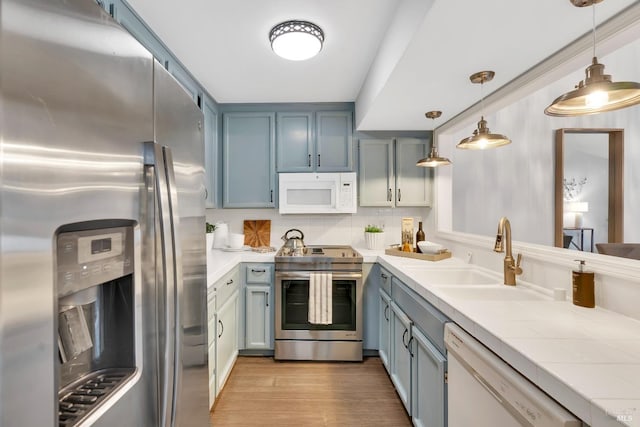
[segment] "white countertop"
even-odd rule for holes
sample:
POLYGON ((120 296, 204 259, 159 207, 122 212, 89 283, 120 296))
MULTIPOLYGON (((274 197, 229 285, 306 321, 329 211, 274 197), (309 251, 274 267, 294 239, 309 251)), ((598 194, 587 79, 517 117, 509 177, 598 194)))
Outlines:
MULTIPOLYGON (((550 291, 519 282, 515 288, 501 285, 436 286, 426 283, 425 275, 419 273, 429 270, 472 268, 501 282, 501 274, 466 264, 461 259, 453 258, 435 263, 386 255, 381 251, 357 250, 364 256, 364 262, 378 262, 397 277, 568 409, 593 427, 626 425, 640 427, 640 321, 598 308, 591 309, 575 306, 569 301, 554 301, 550 291)), ((275 253, 261 254, 250 252, 227 253, 215 250, 208 253, 208 285, 212 284, 240 262, 273 262, 275 253)))

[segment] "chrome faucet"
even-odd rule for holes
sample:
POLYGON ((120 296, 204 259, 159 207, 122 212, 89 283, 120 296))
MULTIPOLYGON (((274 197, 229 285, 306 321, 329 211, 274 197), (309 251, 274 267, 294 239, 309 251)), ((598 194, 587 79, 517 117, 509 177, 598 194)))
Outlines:
POLYGON ((506 239, 506 252, 504 260, 504 284, 514 286, 516 285, 516 275, 523 274, 520 265, 522 258, 521 254, 517 254, 517 263, 514 259, 512 253, 511 228, 509 220, 505 217, 502 217, 499 222, 494 249, 494 251, 500 253, 505 252, 504 246, 504 242, 506 239))

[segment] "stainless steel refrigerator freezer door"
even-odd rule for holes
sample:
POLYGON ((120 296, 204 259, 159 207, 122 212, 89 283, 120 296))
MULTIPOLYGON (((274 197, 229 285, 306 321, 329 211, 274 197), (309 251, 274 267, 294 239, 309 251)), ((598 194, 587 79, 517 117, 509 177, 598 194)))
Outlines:
MULTIPOLYGON (((142 141, 153 140, 152 58, 150 54, 91 0, 2 0, 0 48, 1 101, 0 130, 0 387, 0 426, 52 426, 58 424, 57 411, 55 308, 54 251, 56 230, 63 224, 111 218, 132 221, 140 225, 143 236, 146 220, 141 213, 145 195, 142 141)), ((142 378, 94 425, 157 425, 155 366, 157 356, 152 349, 156 334, 152 331, 140 329, 135 332, 144 342, 142 378)), ((148 326, 155 313, 149 282, 155 278, 142 268, 142 326, 148 326)), ((145 245, 138 240, 134 243, 139 250, 145 245)), ((142 248, 143 260, 149 254, 142 248)))
POLYGON ((178 210, 178 262, 182 270, 182 290, 178 289, 178 311, 180 315, 176 339, 179 344, 176 371, 176 391, 174 398, 176 425, 183 427, 208 425, 208 378, 206 281, 205 224, 205 189, 203 115, 193 100, 176 81, 158 62, 154 62, 155 141, 159 144, 170 148, 173 161, 178 210))

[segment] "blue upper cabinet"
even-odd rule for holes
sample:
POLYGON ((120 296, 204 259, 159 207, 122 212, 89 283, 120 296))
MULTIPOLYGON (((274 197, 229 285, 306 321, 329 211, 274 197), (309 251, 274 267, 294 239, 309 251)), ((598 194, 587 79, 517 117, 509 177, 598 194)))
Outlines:
POLYGON ((147 27, 143 21, 129 5, 124 0, 103 0, 102 7, 107 7, 110 13, 114 19, 140 42, 173 76, 183 88, 192 98, 198 107, 202 109, 202 94, 203 92, 198 83, 171 53, 154 33, 147 27))
POLYGON ((186 92, 191 96, 194 101, 200 108, 202 107, 201 94, 201 90, 198 84, 191 76, 177 61, 170 59, 166 67, 167 69, 174 77, 186 92))
POLYGON ((223 208, 246 208, 275 207, 276 196, 275 191, 275 113, 236 112, 223 114, 223 208))
POLYGON ((160 41, 146 26, 141 19, 129 5, 121 0, 109 1, 109 11, 113 18, 142 44, 154 57, 159 62, 167 69, 169 62, 172 58, 171 54, 160 41))
POLYGON ((313 141, 313 113, 303 112, 280 112, 276 114, 277 124, 277 170, 280 172, 309 172, 314 170, 315 151, 313 141))
POLYGON ((205 156, 206 184, 207 193, 206 202, 206 208, 217 208, 218 200, 218 179, 217 181, 219 158, 218 154, 219 150, 218 139, 218 115, 216 107, 212 100, 205 98, 203 105, 204 123, 204 148, 205 156))
POLYGON ((351 111, 339 111, 335 112, 316 112, 316 144, 317 148, 316 159, 316 171, 351 171, 353 167, 353 142, 352 138, 353 130, 353 120, 351 111))
POLYGON ((366 206, 411 207, 430 206, 432 198, 432 189, 433 173, 431 168, 417 167, 416 162, 420 159, 426 157, 429 147, 428 141, 424 139, 408 138, 398 138, 394 139, 361 139, 359 146, 359 206, 366 206))
POLYGON ((352 111, 319 111, 314 114, 310 112, 283 112, 277 114, 277 172, 340 172, 353 170, 353 144, 352 140, 353 128, 352 111))

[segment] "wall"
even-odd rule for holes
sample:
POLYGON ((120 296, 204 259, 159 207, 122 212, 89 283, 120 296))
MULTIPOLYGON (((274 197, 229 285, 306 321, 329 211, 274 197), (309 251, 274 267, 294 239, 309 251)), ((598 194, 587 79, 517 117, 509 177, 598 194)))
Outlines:
MULTIPOLYGON (((271 246, 278 250, 283 244, 281 238, 287 230, 294 228, 300 229, 304 234, 304 241, 306 245, 350 245, 356 248, 365 248, 364 227, 369 224, 375 224, 383 226, 385 230, 385 245, 400 243, 401 218, 406 217, 413 217, 417 232, 418 221, 425 220, 430 214, 431 208, 367 208, 359 207, 357 214, 315 215, 280 215, 276 209, 207 209, 206 213, 207 223, 224 222, 228 224, 230 232, 243 233, 243 220, 254 220, 258 219, 271 220, 271 246)), ((428 240, 432 230, 425 230, 428 240)))
MULTIPOLYGON (((543 111, 557 96, 572 89, 577 82, 585 77, 582 69, 486 117, 490 129, 494 132, 505 134, 512 140, 512 144, 492 150, 482 151, 458 150, 454 148, 457 142, 470 135, 474 124, 439 139, 440 153, 452 160, 453 230, 487 236, 495 233, 498 219, 505 215, 511 219, 515 238, 521 241, 553 246, 554 226, 554 205, 553 201, 554 177, 554 130, 561 128, 622 128, 625 132, 624 211, 625 242, 640 242, 640 191, 640 170, 634 166, 640 163, 640 106, 594 115, 571 118, 559 118, 546 116, 543 111)), ((614 81, 640 81, 640 41, 636 41, 600 59, 606 67, 605 72, 612 74, 614 81)))
MULTIPOLYGON (((530 282, 549 290, 563 288, 571 299, 571 271, 576 268, 576 252, 553 247, 553 164, 554 128, 623 128, 625 132, 625 170, 624 174, 625 196, 625 240, 640 241, 640 224, 637 220, 640 210, 640 172, 636 166, 640 159, 640 105, 618 111, 574 118, 553 118, 543 114, 544 108, 558 96, 572 89, 577 82, 585 77, 581 69, 555 82, 558 70, 566 70, 565 63, 575 64, 575 51, 581 48, 579 44, 566 55, 562 53, 537 67, 505 90, 500 89, 488 97, 486 118, 492 131, 508 135, 513 141, 512 145, 482 152, 473 152, 454 149, 457 142, 471 134, 480 115, 480 105, 474 106, 436 131, 440 153, 453 160, 453 167, 439 169, 436 174, 436 214, 430 217, 437 222, 436 240, 450 248, 455 256, 491 270, 502 272, 504 255, 492 251, 498 220, 504 214, 511 219, 515 254, 521 253, 523 273, 517 282, 530 282)), ((589 269, 595 272, 597 307, 640 320, 640 261, 581 252, 580 258, 585 259, 589 269)), ((640 31, 634 26, 628 39, 626 31, 611 44, 635 39, 619 50, 600 58, 615 81, 640 81, 640 31)), ((590 61, 590 49, 580 54, 582 68, 590 61)))

